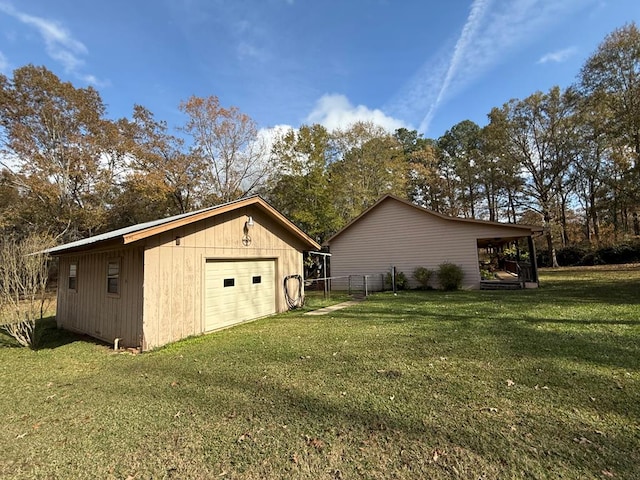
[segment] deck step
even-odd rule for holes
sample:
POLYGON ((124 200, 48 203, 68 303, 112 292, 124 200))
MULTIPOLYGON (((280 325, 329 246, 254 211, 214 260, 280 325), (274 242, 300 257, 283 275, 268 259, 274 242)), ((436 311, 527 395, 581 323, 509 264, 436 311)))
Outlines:
POLYGON ((515 281, 481 281, 480 286, 480 290, 518 290, 523 288, 522 283, 515 281))

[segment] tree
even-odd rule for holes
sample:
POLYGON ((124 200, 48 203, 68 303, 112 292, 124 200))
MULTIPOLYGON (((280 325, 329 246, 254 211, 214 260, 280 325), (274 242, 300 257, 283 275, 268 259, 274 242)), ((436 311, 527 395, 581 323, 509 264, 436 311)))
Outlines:
POLYGON ((587 97, 582 97, 579 103, 576 116, 576 127, 578 138, 574 168, 575 181, 577 185, 578 198, 584 208, 584 217, 585 235, 587 240, 597 245, 600 241, 600 219, 601 201, 605 195, 607 162, 611 154, 606 128, 608 112, 604 102, 598 100, 598 94, 587 97))
POLYGON ((5 237, 0 244, 0 327, 16 340, 21 346, 35 348, 36 344, 35 331, 36 321, 43 317, 46 298, 45 294, 48 276, 48 255, 41 251, 54 245, 54 241, 51 237, 41 234, 32 234, 20 242, 10 237, 5 237))
POLYGON ((406 197, 416 204, 438 212, 442 212, 442 200, 443 183, 438 168, 438 154, 434 139, 423 139, 419 133, 415 130, 410 131, 404 128, 397 129, 394 135, 402 147, 407 170, 407 186, 406 197))
POLYGON ((591 105, 600 112, 599 121, 608 138, 608 147, 616 150, 615 171, 614 179, 617 191, 613 205, 612 218, 616 236, 620 228, 624 232, 629 231, 630 222, 627 221, 632 211, 637 210, 640 202, 640 32, 634 22, 613 31, 605 38, 596 51, 586 62, 579 75, 579 87, 591 105), (623 186, 622 192, 617 188, 623 186))
POLYGON ((341 222, 336 211, 332 186, 328 171, 332 158, 332 146, 330 133, 323 126, 315 124, 310 126, 304 125, 297 130, 290 129, 279 136, 272 149, 273 164, 277 167, 264 192, 265 197, 300 228, 321 243, 340 228, 341 222))
POLYGON ((480 154, 480 126, 469 120, 465 120, 451 127, 438 141, 438 145, 442 153, 442 162, 446 167, 445 174, 452 184, 450 188, 451 204, 457 203, 461 206, 463 214, 467 217, 476 218, 476 208, 479 194, 478 165, 480 154), (454 187, 453 182, 459 189, 454 187))
POLYGON ((538 92, 522 100, 512 100, 503 107, 509 141, 507 150, 509 155, 513 156, 527 173, 525 193, 535 200, 538 211, 543 215, 547 245, 553 266, 557 266, 552 228, 556 225, 558 219, 555 210, 555 205, 563 186, 563 182, 573 158, 575 143, 571 117, 574 112, 575 100, 571 92, 561 92, 558 87, 554 87, 547 93, 538 92))
POLYGON ((206 167, 202 156, 186 151, 184 140, 169 133, 166 122, 156 120, 151 112, 143 106, 135 105, 132 121, 122 125, 121 129, 127 143, 127 162, 128 166, 111 211, 113 225, 123 226, 187 212, 201 205, 200 198, 205 190, 204 174, 206 167))
POLYGON ((64 238, 70 240, 88 234, 96 233, 104 225, 105 215, 104 192, 106 192, 103 159, 106 124, 110 123, 103 118, 105 107, 97 91, 92 88, 75 88, 71 83, 63 82, 46 68, 29 65, 15 70, 10 80, 5 77, 0 78, 0 128, 3 132, 5 147, 4 156, 17 162, 17 168, 4 162, 4 167, 10 170, 12 180, 25 199, 20 219, 32 229, 41 231, 51 228, 58 233, 65 232, 64 238))
POLYGON ((481 152, 478 158, 478 181, 485 198, 489 221, 498 221, 504 213, 509 223, 516 223, 523 182, 519 172, 519 164, 509 152, 509 142, 506 116, 502 110, 495 108, 489 113, 489 123, 480 131, 481 143, 481 152))
POLYGON ((587 96, 598 94, 607 104, 611 112, 609 119, 609 129, 615 137, 622 140, 633 149, 635 156, 635 165, 637 169, 640 158, 640 32, 634 22, 614 31, 605 38, 596 51, 586 62, 582 68, 579 77, 580 85, 587 96))
POLYGON ((221 106, 217 97, 211 96, 204 98, 193 96, 180 104, 180 108, 189 118, 183 130, 193 137, 194 155, 199 155, 208 167, 207 180, 210 186, 210 194, 215 201, 227 202, 253 193, 263 184, 271 171, 266 145, 259 136, 255 122, 236 107, 225 108, 221 106))
POLYGON ((354 218, 372 205, 383 195, 389 193, 401 196, 406 194, 407 168, 402 147, 396 138, 381 127, 369 122, 356 122, 350 128, 333 132, 338 157, 331 165, 330 172, 335 201, 338 207, 338 213, 345 223, 354 218))

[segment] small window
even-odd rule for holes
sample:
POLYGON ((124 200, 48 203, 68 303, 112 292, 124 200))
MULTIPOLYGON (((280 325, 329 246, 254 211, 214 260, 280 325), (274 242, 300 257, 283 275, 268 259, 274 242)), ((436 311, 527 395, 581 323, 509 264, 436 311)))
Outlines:
POLYGON ((252 283, 255 284, 260 284, 261 282, 261 276, 253 276, 252 279, 252 283))
POLYGON ((119 294, 119 279, 120 261, 109 261, 108 264, 107 287, 107 293, 116 295, 119 294))
POLYGON ((77 262, 72 262, 69 266, 68 285, 68 289, 70 290, 77 291, 77 262))
POLYGON ((227 278, 229 279, 224 279, 224 287, 233 287, 235 284, 235 279, 233 278, 227 278))

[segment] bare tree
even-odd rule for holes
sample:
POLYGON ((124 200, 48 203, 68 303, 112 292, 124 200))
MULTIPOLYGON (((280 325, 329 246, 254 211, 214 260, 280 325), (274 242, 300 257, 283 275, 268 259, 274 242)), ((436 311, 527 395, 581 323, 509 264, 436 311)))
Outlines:
POLYGON ((48 278, 48 255, 42 251, 54 243, 49 236, 34 234, 19 242, 11 238, 3 240, 0 246, 0 328, 5 331, 22 346, 34 348, 36 343, 34 336, 36 321, 42 318, 45 310, 46 302, 45 292, 48 278))
POLYGON ((271 170, 271 166, 268 160, 268 151, 264 142, 260 139, 255 122, 236 107, 225 108, 221 106, 217 97, 211 96, 204 98, 193 96, 186 101, 181 103, 180 108, 189 118, 184 128, 185 132, 193 136, 195 153, 201 155, 210 169, 210 182, 213 196, 219 201, 226 202, 251 194, 265 181, 271 170))

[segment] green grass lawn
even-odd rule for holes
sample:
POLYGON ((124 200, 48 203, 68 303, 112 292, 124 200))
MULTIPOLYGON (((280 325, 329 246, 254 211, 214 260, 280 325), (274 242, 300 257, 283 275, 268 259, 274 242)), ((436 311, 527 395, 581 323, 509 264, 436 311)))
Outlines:
POLYGON ((404 292, 376 294, 356 306, 321 317, 292 312, 178 343, 143 355, 115 354, 99 343, 53 330, 46 332, 44 347, 37 352, 13 347, 5 336, 0 341, 0 419, 0 478, 100 478, 137 479, 188 478, 294 478, 325 479, 376 478, 490 479, 499 478, 640 478, 640 266, 624 267, 543 271, 541 289, 521 291, 404 292))

